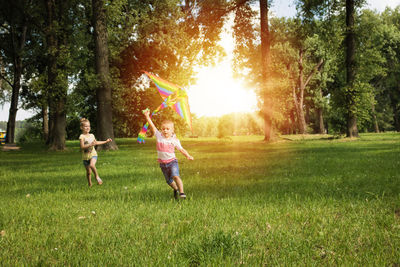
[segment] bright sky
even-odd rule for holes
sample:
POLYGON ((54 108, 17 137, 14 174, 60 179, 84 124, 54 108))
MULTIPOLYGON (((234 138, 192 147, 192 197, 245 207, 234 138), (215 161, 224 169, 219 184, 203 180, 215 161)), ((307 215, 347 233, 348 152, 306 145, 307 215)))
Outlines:
MULTIPOLYGON (((244 88, 239 81, 233 79, 231 72, 230 62, 232 54, 233 44, 233 40, 229 33, 225 33, 221 42, 226 51, 228 56, 214 68, 205 68, 199 69, 198 81, 196 86, 192 86, 188 89, 189 99, 191 107, 191 111, 199 116, 221 115, 233 112, 248 111, 253 111, 256 107, 256 98, 254 93, 251 88, 244 88), (211 110, 212 106, 215 110, 211 110)), ((293 0, 273 0, 271 11, 275 16, 282 17, 291 17, 295 16, 296 10, 293 0)), ((387 6, 394 8, 400 4, 400 0, 367 0, 367 4, 366 8, 375 9, 381 13, 387 6)), ((0 107, 0 121, 8 121, 9 105, 8 103, 0 107)), ((19 109, 17 113, 17 120, 22 120, 33 116, 34 112, 19 109)))
POLYGON ((234 79, 231 66, 234 45, 230 29, 226 27, 220 42, 220 44, 225 50, 227 56, 224 58, 213 67, 203 67, 195 69, 198 72, 196 84, 189 87, 188 92, 189 102, 191 113, 195 114, 200 117, 203 116, 219 116, 235 112, 247 112, 257 110, 257 96, 251 88, 245 88, 240 80, 234 79))

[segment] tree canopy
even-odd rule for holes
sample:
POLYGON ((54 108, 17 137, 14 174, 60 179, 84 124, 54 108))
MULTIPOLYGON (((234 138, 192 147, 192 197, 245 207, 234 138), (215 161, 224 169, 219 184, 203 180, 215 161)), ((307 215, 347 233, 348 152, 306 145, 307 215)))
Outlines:
MULTIPOLYGON (((228 18, 233 17, 233 35, 235 43, 233 68, 237 77, 245 77, 248 84, 255 88, 259 99, 260 111, 249 117, 240 114, 235 125, 233 117, 215 118, 194 118, 195 135, 263 134, 267 141, 279 134, 331 133, 355 136, 358 131, 400 131, 400 6, 380 13, 363 8, 366 2, 349 0, 346 6, 344 1, 296 1, 297 15, 293 18, 279 18, 268 14, 272 1, 220 0, 216 1, 176 0, 145 1, 131 0, 85 0, 63 1, 46 0, 38 1, 25 0, 9 1, 1 0, 0 23, 0 102, 11 102, 10 117, 7 127, 8 142, 15 142, 15 119, 18 107, 29 108, 38 112, 30 120, 49 147, 61 151, 65 146, 65 139, 76 139, 79 135, 79 118, 84 117, 91 121, 93 130, 100 138, 115 137, 136 137, 144 120, 141 109, 158 107, 160 98, 152 85, 143 76, 143 69, 186 87, 195 82, 196 66, 218 64, 217 58, 224 55, 224 51, 218 42, 228 18), (237 123, 244 127, 238 132, 237 123)), ((176 131, 181 135, 193 135, 172 110, 167 109, 154 118, 156 123, 168 117, 176 121, 176 131)), ((115 144, 110 144, 109 149, 116 149, 115 144)))

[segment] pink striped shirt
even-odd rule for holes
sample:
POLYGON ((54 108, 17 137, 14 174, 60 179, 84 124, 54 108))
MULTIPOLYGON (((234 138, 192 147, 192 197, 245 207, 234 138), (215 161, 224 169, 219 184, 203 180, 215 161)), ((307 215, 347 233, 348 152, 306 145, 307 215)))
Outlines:
POLYGON ((181 151, 182 147, 179 140, 175 137, 166 138, 158 131, 156 131, 155 134, 156 140, 156 144, 158 156, 158 162, 163 163, 168 163, 176 159, 175 152, 175 148, 176 148, 181 151))

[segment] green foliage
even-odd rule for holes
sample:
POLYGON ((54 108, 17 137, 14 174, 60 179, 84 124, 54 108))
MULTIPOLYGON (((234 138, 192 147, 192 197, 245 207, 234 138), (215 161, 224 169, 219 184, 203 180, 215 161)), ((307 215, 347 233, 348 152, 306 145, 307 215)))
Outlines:
MULTIPOLYGON (((398 88, 400 81, 400 9, 388 9, 381 14, 368 10, 360 10, 366 1, 356 1, 358 13, 356 17, 357 53, 357 79, 353 87, 345 86, 344 55, 343 42, 345 31, 344 1, 295 1, 298 11, 297 18, 270 18, 271 44, 271 67, 269 71, 271 107, 275 127, 283 133, 296 132, 297 119, 293 119, 294 109, 293 88, 298 85, 299 61, 299 49, 304 51, 303 65, 305 74, 309 73, 320 59, 324 60, 323 66, 306 87, 304 107, 308 114, 307 124, 315 130, 317 123, 316 111, 322 108, 325 122, 329 129, 338 134, 345 130, 349 103, 358 118, 360 131, 373 131, 373 114, 377 117, 379 127, 383 130, 400 130, 400 125, 397 121, 400 115, 400 94, 398 88)), ((158 1, 116 0, 106 2, 107 28, 109 37, 110 67, 113 91, 112 98, 115 135, 122 137, 135 137, 144 123, 141 111, 145 108, 156 108, 161 100, 153 86, 148 84, 141 71, 147 70, 183 87, 193 84, 194 66, 213 64, 223 52, 217 44, 222 28, 229 14, 228 10, 233 10, 234 17, 235 55, 234 63, 237 76, 243 76, 252 87, 261 88, 260 71, 259 15, 253 1, 238 4, 234 1, 193 1, 164 0, 158 1)), ((2 29, 0 33, 0 70, 7 80, 12 81, 13 60, 11 50, 11 29, 20 34, 20 23, 25 19, 29 21, 28 39, 25 50, 21 52, 25 68, 22 87, 23 108, 35 109, 39 113, 59 98, 67 96, 67 138, 74 139, 79 135, 78 119, 83 116, 89 119, 96 135, 97 121, 96 88, 99 82, 95 74, 94 50, 91 0, 73 0, 57 4, 59 19, 54 22, 54 30, 59 42, 58 49, 48 50, 46 35, 46 9, 43 2, 17 1, 2 1, 0 16, 2 29), (50 55, 57 58, 56 79, 52 88, 48 87, 48 64, 50 55)), ((245 118, 249 123, 227 117, 210 119, 194 118, 194 135, 209 136, 254 133, 262 133, 258 118, 245 118)), ((187 126, 169 109, 154 118, 157 124, 166 118, 174 119, 176 131, 179 136, 192 135, 187 126)), ((9 98, 9 84, 3 80, 0 91, 0 104, 9 98)), ((33 123, 38 131, 42 119, 39 115, 33 123)), ((261 106, 264 93, 258 89, 261 106)))
POLYGON ((30 120, 25 122, 24 122, 23 126, 20 129, 16 134, 16 141, 18 144, 22 144, 35 142, 43 140, 42 130, 41 127, 42 127, 39 121, 34 121, 30 120))

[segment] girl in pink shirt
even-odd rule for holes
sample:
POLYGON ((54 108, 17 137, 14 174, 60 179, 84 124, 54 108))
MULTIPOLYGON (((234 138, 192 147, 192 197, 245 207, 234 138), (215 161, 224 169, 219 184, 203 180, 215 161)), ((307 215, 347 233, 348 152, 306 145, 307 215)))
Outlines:
POLYGON ((189 161, 195 159, 181 146, 180 142, 176 137, 174 133, 174 126, 173 122, 168 120, 164 121, 161 125, 161 132, 159 132, 153 123, 150 117, 150 111, 145 109, 144 114, 149 124, 155 135, 156 139, 157 146, 158 162, 160 163, 160 167, 165 177, 167 184, 174 189, 174 195, 175 199, 178 199, 178 192, 180 199, 185 199, 186 197, 185 193, 184 193, 182 180, 180 179, 178 163, 175 154, 175 148, 181 152, 189 161))

